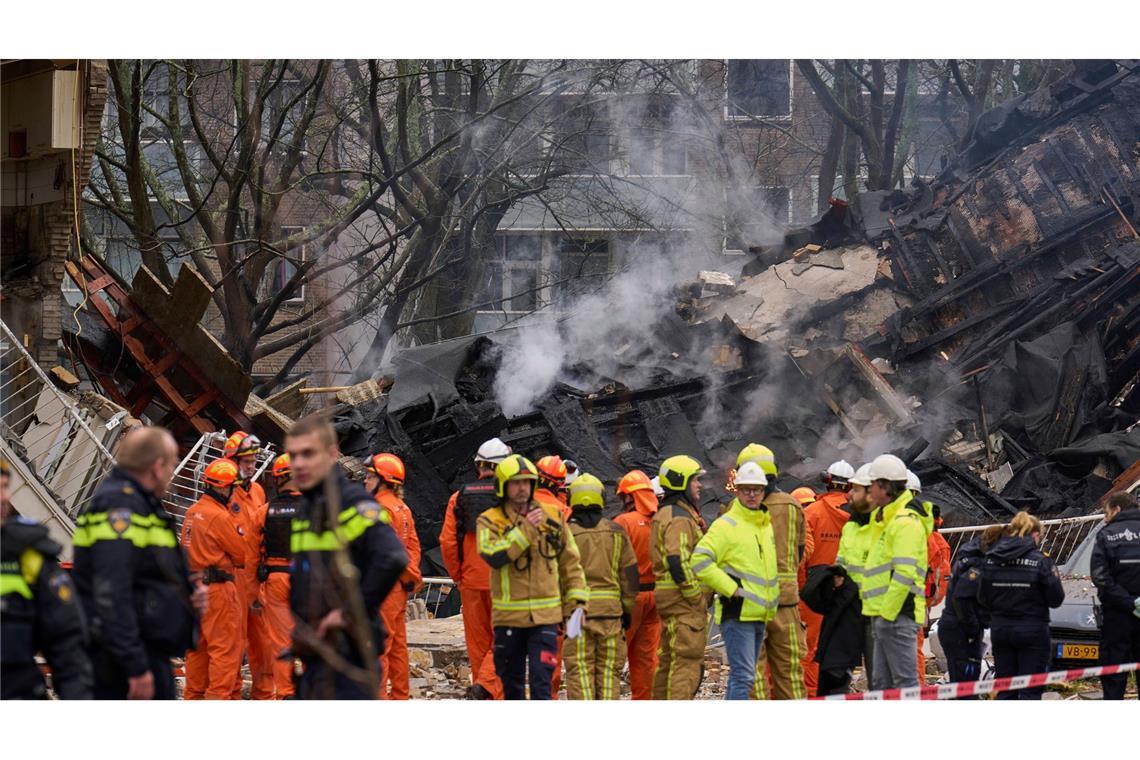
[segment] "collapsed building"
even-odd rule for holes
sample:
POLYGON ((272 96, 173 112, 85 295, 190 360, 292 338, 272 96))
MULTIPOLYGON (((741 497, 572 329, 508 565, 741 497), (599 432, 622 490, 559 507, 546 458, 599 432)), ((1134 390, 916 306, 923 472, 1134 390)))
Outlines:
POLYGON ((1083 62, 1069 78, 983 114, 970 145, 930 183, 833 202, 820 218, 722 272, 705 272, 675 290, 649 324, 625 325, 616 314, 607 326, 601 354, 566 355, 524 407, 505 410, 502 393, 550 348, 531 342, 527 326, 402 350, 368 382, 351 388, 305 389, 303 380, 266 399, 257 398, 222 347, 196 325, 210 290, 185 268, 169 293, 143 268, 130 288, 93 256, 67 267, 87 301, 65 328, 65 343, 95 385, 126 412, 173 428, 185 444, 210 430, 245 428, 273 441, 322 392, 348 458, 388 449, 403 457, 409 469, 407 492, 425 548, 435 545, 448 495, 472 473, 471 453, 492 435, 531 457, 560 453, 611 485, 631 467, 653 472, 665 456, 692 453, 709 468, 705 515, 714 517, 738 449, 751 440, 771 445, 782 467, 780 486, 812 485, 830 462, 843 456, 856 465, 885 450, 901 455, 924 481, 926 496, 941 505, 949 525, 1000 521, 1021 508, 1052 517, 1087 512, 1105 495, 1140 478, 1137 381, 1140 377, 1140 82, 1135 61, 1083 62))

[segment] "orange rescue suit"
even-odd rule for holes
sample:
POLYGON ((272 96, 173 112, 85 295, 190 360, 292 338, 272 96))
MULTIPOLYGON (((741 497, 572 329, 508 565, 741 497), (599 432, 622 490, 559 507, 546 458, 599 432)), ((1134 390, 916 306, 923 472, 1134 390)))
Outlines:
MULTIPOLYGON (((805 548, 804 570, 817 566, 829 566, 835 564, 843 527, 851 515, 845 508, 847 504, 847 493, 840 491, 828 491, 804 510, 807 533, 813 537, 812 546, 805 548)), ((815 661, 823 618, 800 601, 800 613, 806 627, 806 653, 803 661, 805 681, 809 696, 815 696, 818 682, 818 665, 815 661)), ((802 586, 806 578, 801 578, 802 586)))
POLYGON ((492 699, 503 699, 502 687, 495 670, 493 656, 493 630, 491 619, 490 568, 479 554, 475 522, 481 512, 497 503, 494 477, 489 475, 485 478, 464 485, 462 489, 452 494, 446 507, 442 529, 439 538, 442 558, 450 576, 457 585, 460 595, 464 629, 473 685, 482 687, 492 699), (463 518, 469 518, 460 542, 459 500, 461 492, 471 504, 463 518))
POLYGON ((652 518, 658 507, 658 499, 651 490, 638 490, 631 494, 634 501, 634 509, 615 517, 613 521, 623 529, 629 537, 638 562, 639 578, 639 588, 629 627, 626 632, 631 691, 633 700, 652 700, 653 679, 657 664, 657 650, 659 645, 661 622, 654 599, 655 575, 653 569, 650 548, 652 518))
POLYGON ((408 595, 422 583, 422 577, 420 569, 421 549, 411 510, 399 496, 389 488, 381 488, 376 495, 377 501, 391 515, 391 526, 403 544, 408 556, 408 563, 399 580, 382 603, 380 613, 388 634, 381 660, 381 699, 406 700, 410 698, 406 619, 408 595), (387 685, 390 681, 390 691, 387 685))
MULTIPOLYGON (((926 601, 928 614, 925 620, 930 621, 929 611, 943 601, 947 593, 950 571, 951 548, 945 538, 935 529, 928 537, 928 571, 926 581, 926 601)), ((919 685, 925 685, 925 659, 923 648, 925 637, 925 628, 919 628, 917 660, 919 674, 919 685)))
POLYGON ((186 679, 184 696, 186 700, 209 699, 228 699, 232 697, 233 674, 240 669, 242 649, 239 633, 242 613, 237 579, 246 558, 247 546, 238 532, 228 507, 207 494, 191 506, 184 517, 181 538, 191 571, 204 573, 207 584, 208 602, 206 611, 201 621, 201 634, 197 648, 186 653, 185 662, 186 679))
MULTIPOLYGON (((247 546, 245 569, 240 573, 238 586, 244 611, 241 634, 250 670, 252 699, 274 699, 273 640, 263 616, 263 607, 260 597, 261 585, 257 575, 257 568, 261 553, 261 546, 267 503, 264 491, 260 484, 252 483, 247 487, 240 485, 235 488, 230 502, 239 509, 236 516, 247 546)), ((235 698, 240 698, 242 684, 239 666, 235 688, 235 698)))

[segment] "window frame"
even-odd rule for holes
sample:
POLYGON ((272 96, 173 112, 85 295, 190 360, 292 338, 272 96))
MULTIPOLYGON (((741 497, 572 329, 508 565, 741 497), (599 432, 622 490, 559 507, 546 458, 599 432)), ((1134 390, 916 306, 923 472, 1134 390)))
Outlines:
POLYGON ((723 91, 724 104, 722 109, 724 121, 728 122, 747 123, 755 119, 760 119, 780 121, 789 121, 793 119, 795 103, 795 67, 792 59, 752 59, 756 60, 784 60, 788 67, 788 109, 786 114, 732 114, 729 93, 729 82, 730 60, 750 60, 748 59, 722 59, 724 64, 723 91))

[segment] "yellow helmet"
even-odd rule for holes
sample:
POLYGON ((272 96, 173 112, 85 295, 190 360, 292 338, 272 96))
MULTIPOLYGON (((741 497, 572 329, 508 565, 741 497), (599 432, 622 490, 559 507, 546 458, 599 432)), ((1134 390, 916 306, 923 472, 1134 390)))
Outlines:
POLYGON ((604 505, 604 485, 599 479, 589 473, 582 473, 568 486, 569 496, 569 503, 572 508, 593 506, 600 507, 604 505))
POLYGON ((778 472, 773 451, 769 448, 763 445, 755 443, 750 443, 741 450, 735 463, 738 469, 745 463, 750 461, 758 464, 767 476, 777 476, 778 472))
POLYGON ((704 475, 706 472, 695 458, 687 455, 676 455, 666 459, 662 464, 659 473, 659 483, 665 490, 682 492, 687 490, 690 481, 693 476, 704 475))
POLYGON ((538 481, 538 473, 534 464, 528 459, 520 455, 512 455, 507 457, 495 467, 496 494, 500 499, 505 497, 505 483, 512 480, 523 480, 538 481))

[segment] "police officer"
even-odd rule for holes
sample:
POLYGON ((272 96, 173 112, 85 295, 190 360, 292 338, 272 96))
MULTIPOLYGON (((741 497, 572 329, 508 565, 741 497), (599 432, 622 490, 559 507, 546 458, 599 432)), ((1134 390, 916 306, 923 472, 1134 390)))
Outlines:
POLYGON ((300 657, 304 671, 295 684, 295 697, 302 699, 377 699, 379 692, 378 659, 384 636, 379 610, 385 597, 399 580, 409 558, 390 524, 392 520, 361 484, 349 481, 337 463, 339 453, 334 430, 325 418, 315 415, 298 420, 288 432, 284 445, 289 456, 294 485, 301 493, 297 516, 292 522, 291 549, 293 560, 290 584, 290 601, 295 621, 292 650, 300 657))
MULTIPOLYGON (((1109 498, 1104 508, 1106 525, 1096 536, 1091 559, 1091 576, 1097 588, 1103 615, 1100 655, 1102 666, 1140 661, 1140 512, 1135 495, 1118 493, 1109 498)), ((1105 700, 1122 700, 1127 685, 1128 673, 1102 676, 1102 687, 1105 700)), ((1140 685, 1140 676, 1133 672, 1133 677, 1140 685)))
POLYGON ((35 662, 36 651, 42 652, 51 669, 53 689, 61 699, 90 699, 92 695, 92 668, 86 652, 87 636, 84 618, 69 575, 58 565, 59 545, 48 538, 47 527, 15 515, 9 500, 9 464, 0 457, 0 630, 0 699, 45 699, 47 694, 43 676, 35 662))
POLYGON ((116 464, 77 519, 74 540, 74 580, 91 628, 95 699, 175 699, 175 685, 170 659, 196 647, 196 616, 206 608, 206 587, 193 586, 172 518, 161 502, 178 461, 177 445, 168 431, 154 427, 140 427, 129 432, 118 445, 116 464))
MULTIPOLYGON (((947 658, 948 672, 951 683, 979 680, 984 647, 984 630, 989 627, 988 613, 978 606, 977 595, 981 569, 985 555, 1003 533, 1005 526, 995 525, 987 528, 979 538, 972 539, 958 551, 950 576, 945 606, 938 622, 939 641, 947 658)), ((978 699, 977 695, 965 699, 978 699)))
MULTIPOLYGON (((989 614, 991 621, 991 635, 996 671, 999 678, 1038 673, 1048 671, 1051 654, 1051 643, 1049 631, 1049 609, 1061 606, 1065 593, 1053 561, 1038 550, 1042 529, 1041 521, 1025 512, 1018 512, 1006 528, 1005 533, 985 555, 978 592, 979 603, 989 614)), ((1044 687, 999 692, 997 699, 1012 700, 1040 700, 1044 687)))

